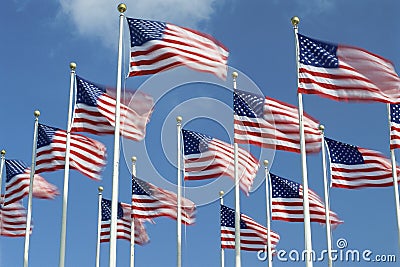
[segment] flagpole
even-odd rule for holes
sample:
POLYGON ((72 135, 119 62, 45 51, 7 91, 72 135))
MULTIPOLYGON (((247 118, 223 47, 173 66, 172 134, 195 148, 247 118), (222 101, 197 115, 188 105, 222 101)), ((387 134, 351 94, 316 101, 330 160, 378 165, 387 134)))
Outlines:
POLYGON ((120 149, 120 107, 121 89, 122 67, 122 54, 123 31, 124 13, 126 10, 126 5, 122 3, 118 5, 118 11, 120 12, 119 27, 118 59, 117 72, 116 94, 115 117, 114 142, 113 168, 112 185, 111 219, 110 232, 110 248, 109 263, 109 267, 116 267, 116 247, 117 225, 118 192, 119 167, 120 149))
POLYGON ((328 188, 329 188, 327 178, 327 170, 326 155, 326 151, 324 139, 324 132, 325 128, 324 125, 320 125, 319 128, 321 132, 322 138, 321 144, 322 156, 323 173, 324 191, 325 212, 326 228, 327 247, 328 255, 328 266, 331 267, 333 266, 332 251, 331 228, 330 215, 329 195, 328 188))
POLYGON ((267 243, 268 267, 272 267, 272 259, 271 240, 270 230, 271 228, 271 216, 270 201, 271 203, 270 196, 269 176, 268 164, 268 160, 264 160, 265 174, 265 180, 266 208, 266 217, 267 237, 267 243))
MULTIPOLYGON (((399 196, 398 183, 397 172, 397 168, 394 149, 390 149, 391 155, 392 172, 395 201, 396 213, 397 221, 398 235, 399 249, 400 247, 400 207, 399 196)), ((391 129, 390 121, 391 122, 390 104, 387 104, 388 117, 389 125, 389 133, 391 129)))
MULTIPOLYGON (((134 223, 135 221, 134 216, 130 216, 132 217, 131 222, 131 230, 130 249, 130 266, 133 267, 135 267, 134 266, 135 258, 134 260, 135 254, 135 227, 134 223)), ((136 169, 136 163, 137 159, 134 155, 131 159, 132 161, 132 174, 135 178, 137 174, 136 169)), ((131 196, 131 212, 133 212, 133 199, 131 196)))
POLYGON ((72 119, 72 115, 73 97, 76 65, 73 61, 70 64, 70 83, 69 102, 67 123, 66 136, 66 144, 65 159, 64 176, 63 193, 62 216, 61 230, 60 239, 60 250, 59 263, 59 267, 64 267, 65 263, 65 257, 66 235, 67 212, 68 200, 68 196, 70 160, 70 146, 71 132, 70 134, 72 119))
MULTIPOLYGON (((1 155, 0 170, 0 197, 2 193, 2 183, 3 177, 2 179, 3 174, 2 176, 4 166, 5 158, 6 151, 4 149, 0 151, 1 155)), ((4 203, 0 203, 1 206, 4 203)))
MULTIPOLYGON (((224 257, 225 259, 224 252, 224 247, 223 249, 221 245, 221 256, 220 254, 221 258, 221 267, 224 267, 225 265, 225 264, 224 257)), ((220 199, 220 204, 221 206, 224 205, 223 197, 224 193, 224 191, 220 191, 219 193, 220 199)))
POLYGON ((177 267, 181 267, 181 237, 182 233, 181 222, 182 218, 181 217, 181 208, 182 210, 181 203, 181 156, 181 138, 182 118, 183 117, 179 116, 176 118, 177 124, 177 177, 177 267))
MULTIPOLYGON (((235 192, 235 266, 237 267, 241 267, 240 242, 240 193, 238 169, 238 145, 235 141, 234 144, 234 170, 235 192)), ((236 80, 237 82, 238 73, 233 71, 232 75, 233 81, 233 89, 235 90, 237 89, 237 85, 236 80)))
POLYGON ((102 210, 102 205, 101 207, 102 201, 102 194, 103 188, 104 187, 100 186, 98 188, 98 218, 97 233, 97 237, 96 256, 96 267, 100 267, 100 248, 101 230, 102 210))
POLYGON ((36 152, 37 146, 38 124, 38 119, 41 113, 37 110, 35 110, 34 113, 35 118, 34 129, 33 143, 32 154, 32 159, 30 173, 30 181, 28 199, 27 215, 26 226, 25 238, 24 249, 24 267, 28 267, 29 248, 30 236, 31 221, 32 213, 32 199, 33 187, 34 177, 36 165, 36 152))
MULTIPOLYGON (((298 92, 298 103, 299 123, 300 141, 301 163, 302 167, 303 189, 303 199, 304 225, 305 247, 307 257, 306 264, 307 267, 312 267, 313 265, 312 256, 312 247, 311 230, 310 215, 308 191, 308 186, 307 167, 306 158, 305 141, 304 132, 303 109, 303 105, 302 94, 298 92)), ((293 26, 295 38, 296 54, 297 80, 297 89, 299 86, 299 56, 298 31, 299 17, 292 17, 291 21, 293 26)))

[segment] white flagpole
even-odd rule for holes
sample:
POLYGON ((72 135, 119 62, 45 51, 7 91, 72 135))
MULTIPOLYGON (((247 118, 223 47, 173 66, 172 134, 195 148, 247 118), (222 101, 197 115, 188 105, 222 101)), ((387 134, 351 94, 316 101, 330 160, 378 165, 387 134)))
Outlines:
MULTIPOLYGON (((130 266, 133 267, 135 267, 134 266, 135 258, 134 260, 135 254, 135 227, 134 223, 135 221, 134 216, 131 220, 131 230, 130 249, 130 266)), ((135 178, 137 174, 136 169, 136 163, 137 159, 134 155, 131 159, 132 161, 132 174, 135 178)), ((133 199, 131 196, 131 214, 133 211, 133 199)))
POLYGON ((28 199, 27 215, 26 226, 25 238, 24 249, 24 267, 28 267, 29 248, 30 234, 31 223, 32 211, 32 199, 33 187, 34 177, 36 165, 36 152, 37 146, 38 124, 38 119, 40 115, 40 111, 36 110, 34 112, 35 119, 34 130, 33 142, 32 155, 32 160, 30 174, 30 181, 28 199))
MULTIPOLYGON (((310 220, 310 216, 308 190, 308 186, 307 167, 306 158, 305 141, 304 132, 303 111, 303 107, 302 94, 298 92, 298 101, 299 123, 300 140, 301 160, 302 169, 303 187, 303 202, 304 224, 305 248, 307 257, 306 262, 306 267, 313 267, 312 252, 311 226, 310 220)), ((293 26, 295 38, 296 54, 297 78, 297 89, 299 86, 299 56, 298 31, 299 18, 294 16, 291 20, 293 26)))
POLYGON ((332 251, 331 228, 330 215, 329 195, 328 188, 329 188, 327 179, 326 148, 325 149, 324 132, 325 128, 324 125, 320 125, 319 128, 321 132, 322 136, 321 146, 322 154, 323 175, 324 189, 325 212, 326 226, 327 249, 328 253, 328 266, 331 267, 333 266, 332 251))
POLYGON ((64 267, 65 263, 65 257, 66 235, 67 212, 68 202, 68 188, 69 184, 70 154, 71 125, 72 121, 72 116, 73 96, 75 81, 75 75, 76 65, 73 61, 70 64, 70 83, 69 102, 67 123, 66 136, 66 144, 65 159, 64 176, 63 193, 62 214, 62 218, 60 240, 60 250, 59 263, 59 267, 64 267))
MULTIPOLYGON (((220 258, 221 262, 221 267, 224 267, 225 265, 224 257, 225 258, 224 254, 224 250, 221 245, 221 256, 220 254, 221 260, 220 258)), ((221 206, 224 205, 223 197, 224 193, 224 191, 220 191, 219 193, 220 199, 220 204, 221 206)))
MULTIPOLYGON (((1 157, 0 161, 1 159, 0 166, 0 197, 2 193, 2 180, 3 180, 2 176, 5 160, 5 156, 6 152, 3 148, 0 153, 1 153, 1 157)), ((4 203, 0 203, 1 206, 4 203)))
MULTIPOLYGON (((392 172, 395 201, 396 212, 397 220, 398 235, 399 249, 400 247, 400 211, 399 192, 398 187, 397 168, 394 149, 390 149, 391 155, 392 172)), ((387 104, 388 117, 389 125, 389 133, 391 129, 390 121, 391 122, 390 104, 387 104)))
POLYGON ((97 237, 96 256, 96 267, 100 267, 100 248, 101 230, 102 212, 102 205, 101 207, 102 201, 102 194, 103 188, 104 187, 100 186, 98 188, 98 218, 97 233, 97 237))
POLYGON ((266 204, 266 217, 267 237, 267 245, 268 265, 270 267, 272 267, 272 257, 271 240, 271 236, 270 232, 271 226, 271 196, 270 191, 269 180, 268 160, 264 160, 265 174, 265 184, 266 204))
POLYGON ((116 96, 115 115, 114 147, 113 164, 112 189, 111 217, 110 234, 110 248, 109 263, 109 267, 116 267, 116 255, 117 219, 118 197, 118 189, 120 149, 120 107, 121 89, 122 67, 123 33, 124 13, 126 10, 126 4, 118 4, 118 11, 120 12, 119 27, 118 59, 117 72, 116 96))
MULTIPOLYGON (((237 267, 241 267, 240 242, 240 193, 238 167, 238 145, 235 141, 234 144, 234 170, 235 192, 235 266, 237 267)), ((232 73, 233 83, 233 89, 236 90, 237 88, 237 84, 236 82, 238 75, 237 71, 232 73)))
POLYGON ((181 261, 181 237, 182 233, 181 220, 182 222, 181 213, 181 208, 182 210, 181 203, 181 156, 181 134, 182 122, 182 118, 183 117, 179 116, 176 118, 177 124, 177 267, 181 267, 182 262, 181 261))

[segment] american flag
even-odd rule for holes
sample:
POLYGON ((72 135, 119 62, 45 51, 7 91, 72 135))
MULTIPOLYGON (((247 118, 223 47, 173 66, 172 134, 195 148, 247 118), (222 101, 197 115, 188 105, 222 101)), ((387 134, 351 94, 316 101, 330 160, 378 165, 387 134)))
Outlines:
MULTIPOLYGON (((303 197, 303 187, 298 183, 278 176, 271 173, 270 174, 272 189, 272 220, 281 220, 291 222, 304 222, 303 197)), ((309 198, 310 218, 312 222, 317 222, 323 224, 326 222, 325 204, 321 198, 313 191, 309 189, 309 198)), ((338 218, 336 213, 330 210, 330 221, 332 225, 338 225, 344 222, 338 218)))
MULTIPOLYGON (((184 166, 185 180, 201 180, 213 178, 218 178, 221 176, 227 176, 233 179, 234 177, 234 149, 233 145, 224 142, 206 135, 192 131, 184 130, 182 130, 184 145, 184 166)), ((248 195, 259 167, 259 162, 251 153, 239 147, 238 152, 238 168, 240 183, 240 188, 248 195)))
POLYGON ((400 148, 400 104, 390 104, 390 149, 393 149, 400 148))
MULTIPOLYGON (((115 115, 116 95, 115 91, 93 83, 76 75, 77 85, 77 95, 71 132, 88 132, 97 135, 114 134, 115 120, 115 115)), ((146 126, 149 121, 153 108, 154 102, 152 97, 142 92, 137 91, 135 92, 126 92, 122 98, 120 108, 121 128, 120 132, 122 136, 135 141, 141 141, 145 136, 146 130, 146 126)))
MULTIPOLYGON (((297 107, 291 105, 271 98, 239 90, 234 90, 234 134, 235 142, 239 144, 251 144, 263 147, 300 153, 299 115, 297 107)), ((322 138, 321 133, 318 128, 319 124, 317 120, 306 114, 303 116, 306 147, 306 152, 316 152, 320 151, 322 138)))
MULTIPOLYGON (((393 186, 392 169, 391 161, 380 152, 367 149, 337 141, 325 137, 325 141, 328 147, 329 153, 331 173, 331 179, 332 187, 344 188, 349 189, 354 189, 366 187, 384 187, 393 186)), ((397 166, 397 174, 400 175, 400 168, 397 166)))
POLYGON ((393 64, 388 60, 380 56, 363 49, 352 46, 333 44, 317 40, 298 34, 300 52, 299 73, 299 85, 298 92, 308 94, 316 94, 339 101, 376 101, 390 103, 400 103, 400 78, 396 73, 393 64))
MULTIPOLYGON (((29 194, 30 178, 30 168, 23 161, 19 160, 13 160, 5 159, 6 173, 5 196, 5 205, 8 205, 12 203, 20 200, 29 194)), ((44 199, 53 199, 59 194, 58 190, 56 186, 47 182, 44 178, 40 176, 35 174, 33 182, 33 192, 32 190, 33 197, 44 199)))
POLYGON ((221 78, 226 80, 227 72, 227 60, 229 53, 227 49, 219 42, 211 36, 191 29, 177 26, 169 23, 131 18, 127 18, 130 31, 131 54, 130 59, 129 76, 146 75, 153 74, 175 67, 183 65, 199 71, 212 73, 221 78))
MULTIPOLYGON (((88 177, 97 180, 101 179, 100 173, 106 164, 106 148, 102 143, 79 134, 70 134, 70 165, 71 169, 77 170, 88 177)), ((60 129, 44 125, 45 124, 39 124, 38 129, 37 153, 36 162, 36 172, 39 173, 64 169, 65 165, 66 137, 67 135, 65 131, 60 129)))
MULTIPOLYGON (((131 210, 131 205, 124 203, 118 203, 117 222, 117 239, 124 239, 130 241, 131 237, 131 223, 132 221, 130 216, 131 210)), ((102 216, 101 221, 101 225, 100 242, 110 242, 111 213, 111 200, 106 199, 102 198, 101 206, 102 216)), ((140 245, 144 245, 150 241, 143 223, 141 220, 134 220, 135 226, 135 243, 140 245)))
MULTIPOLYGON (((177 195, 174 193, 160 188, 150 183, 144 181, 135 177, 132 177, 132 217, 140 219, 150 219, 163 216, 169 217, 176 220, 177 218, 177 195)), ((196 205, 188 199, 181 197, 182 217, 182 223, 189 225, 195 223, 196 205)))
MULTIPOLYGON (((241 250, 254 251, 264 250, 267 248, 268 240, 268 229, 261 225, 251 218, 241 213, 240 224, 240 246, 241 250)), ((235 210, 221 204, 221 215, 220 219, 221 225, 221 248, 228 249, 235 249, 235 210)), ((271 249, 273 252, 276 246, 279 241, 280 237, 277 233, 270 231, 271 245, 271 249)))
MULTIPOLYGON (((1 203, 0 206, 0 236, 17 237, 24 237, 26 232, 26 213, 27 213, 25 209, 20 201, 14 202, 7 205, 2 204, 4 200, 3 195, 0 198, 1 203)), ((31 224, 30 234, 32 231, 33 225, 31 224)))

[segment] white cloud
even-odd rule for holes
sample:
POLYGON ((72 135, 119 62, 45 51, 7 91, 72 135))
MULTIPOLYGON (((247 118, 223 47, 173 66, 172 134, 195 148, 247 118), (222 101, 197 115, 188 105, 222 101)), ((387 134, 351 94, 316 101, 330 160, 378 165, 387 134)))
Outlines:
MULTIPOLYGON (((118 22, 119 14, 117 7, 119 2, 107 0, 59 0, 61 5, 62 14, 71 19, 80 34, 86 36, 99 38, 106 46, 115 46, 118 33, 118 22)), ((127 6, 126 16, 165 21, 188 27, 196 27, 208 20, 214 12, 217 4, 217 0, 128 0, 124 1, 127 6)), ((219 4, 224 1, 218 1, 219 4)))

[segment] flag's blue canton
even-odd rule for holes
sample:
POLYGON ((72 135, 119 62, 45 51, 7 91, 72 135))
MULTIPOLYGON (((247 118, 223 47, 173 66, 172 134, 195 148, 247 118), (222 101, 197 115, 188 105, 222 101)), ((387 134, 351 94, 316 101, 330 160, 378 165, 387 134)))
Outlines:
POLYGON ((150 195, 151 190, 147 183, 146 182, 135 177, 132 177, 132 194, 139 195, 150 195))
POLYGON ((82 103, 91 106, 97 106, 97 100, 102 94, 106 92, 106 89, 92 83, 78 76, 76 76, 77 82, 77 95, 76 102, 78 103, 82 103))
POLYGON ((259 95, 241 91, 239 90, 235 90, 234 93, 234 110, 235 114, 241 116, 245 116, 253 118, 263 118, 264 103, 265 99, 264 97, 259 95))
POLYGON ((208 144, 212 139, 212 137, 202 134, 195 132, 182 129, 183 138, 184 144, 184 154, 187 155, 194 154, 198 154, 208 150, 208 144))
POLYGON ((46 146, 52 143, 52 140, 55 133, 58 129, 53 127, 47 126, 43 124, 39 124, 38 127, 38 133, 37 148, 39 148, 45 146, 46 146))
MULTIPOLYGON (((111 207, 112 201, 107 199, 104 199, 103 197, 101 205, 102 211, 102 221, 106 221, 111 220, 111 207)), ((118 203, 118 209, 117 218, 119 219, 123 218, 123 211, 122 207, 120 203, 118 203)))
MULTIPOLYGON (((6 158, 5 162, 6 168, 6 182, 8 182, 15 176, 24 173, 25 171, 28 167, 23 161, 19 160, 7 160, 6 158)), ((1 176, 0 178, 1 180, 1 176)))
POLYGON ((300 184, 295 182, 278 176, 271 173, 270 174, 272 189, 272 198, 300 198, 300 184))
MULTIPOLYGON (((221 205, 221 226, 235 228, 235 210, 223 205, 221 205)), ((240 228, 242 229, 246 229, 247 227, 247 226, 243 220, 240 220, 240 228)))
POLYGON ((152 40, 161 40, 166 27, 166 23, 162 22, 146 20, 138 19, 127 18, 128 24, 130 29, 131 43, 131 47, 140 46, 145 43, 152 40))
POLYGON ((337 45, 326 43, 309 38, 300 34, 298 34, 300 53, 300 61, 302 64, 316 66, 314 67, 333 68, 337 68, 339 65, 339 61, 336 54, 337 52, 337 45))
POLYGON ((399 123, 400 125, 400 104, 390 104, 391 120, 392 122, 399 123))
POLYGON ((361 154, 356 146, 344 143, 327 138, 325 138, 326 143, 328 144, 328 148, 330 153, 330 158, 332 163, 336 163, 350 165, 364 164, 364 160, 362 154, 361 154))

